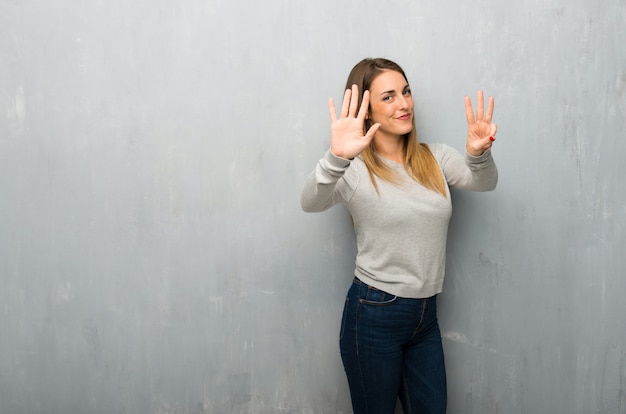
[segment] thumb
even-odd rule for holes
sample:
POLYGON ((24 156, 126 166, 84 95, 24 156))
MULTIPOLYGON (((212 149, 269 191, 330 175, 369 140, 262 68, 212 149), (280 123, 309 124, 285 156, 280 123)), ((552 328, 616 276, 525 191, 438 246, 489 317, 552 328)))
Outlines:
POLYGON ((381 126, 380 123, 374 123, 376 124, 372 125, 366 133, 365 137, 363 137, 369 141, 373 138, 375 134, 380 127, 381 126))

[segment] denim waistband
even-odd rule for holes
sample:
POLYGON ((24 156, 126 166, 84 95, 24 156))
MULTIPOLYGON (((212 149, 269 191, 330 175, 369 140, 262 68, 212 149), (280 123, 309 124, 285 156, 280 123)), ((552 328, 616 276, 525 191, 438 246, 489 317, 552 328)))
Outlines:
MULTIPOLYGON (((354 276, 353 279, 352 283, 355 284, 359 285, 363 285, 369 288, 370 289, 376 290, 387 293, 385 290, 379 289, 373 286, 372 286, 361 280, 356 276, 354 276)), ((436 295, 432 295, 434 296, 419 298, 413 298, 411 299, 427 300, 434 299, 438 296, 436 295)))

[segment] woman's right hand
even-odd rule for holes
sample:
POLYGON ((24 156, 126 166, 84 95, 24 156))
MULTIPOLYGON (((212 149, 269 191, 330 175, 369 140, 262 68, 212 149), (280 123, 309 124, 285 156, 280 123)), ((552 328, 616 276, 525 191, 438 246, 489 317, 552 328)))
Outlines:
POLYGON ((364 92, 361 105, 357 115, 358 95, 358 87, 354 84, 351 89, 347 89, 344 94, 341 110, 340 118, 337 119, 336 111, 333 99, 329 98, 329 107, 331 123, 331 152, 336 156, 347 159, 351 159, 357 156, 369 145, 380 125, 377 123, 371 126, 364 136, 363 134, 364 124, 369 105, 369 91, 364 92))

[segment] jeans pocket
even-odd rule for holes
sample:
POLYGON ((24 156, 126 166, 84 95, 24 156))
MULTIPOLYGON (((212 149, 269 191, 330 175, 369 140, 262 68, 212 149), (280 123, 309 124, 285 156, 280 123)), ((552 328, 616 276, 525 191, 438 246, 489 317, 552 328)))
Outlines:
POLYGON ((359 298, 359 303, 366 305, 382 306, 394 303, 397 299, 397 296, 375 288, 370 286, 368 286, 364 295, 359 298))

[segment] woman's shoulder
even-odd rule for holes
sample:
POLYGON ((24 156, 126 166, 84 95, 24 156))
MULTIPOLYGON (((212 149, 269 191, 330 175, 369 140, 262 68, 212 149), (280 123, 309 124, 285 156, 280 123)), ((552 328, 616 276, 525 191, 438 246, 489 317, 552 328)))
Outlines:
POLYGON ((429 148, 434 157, 439 161, 443 159, 448 155, 452 153, 459 152, 451 146, 447 144, 441 143, 434 143, 428 142, 424 144, 426 144, 429 148))

